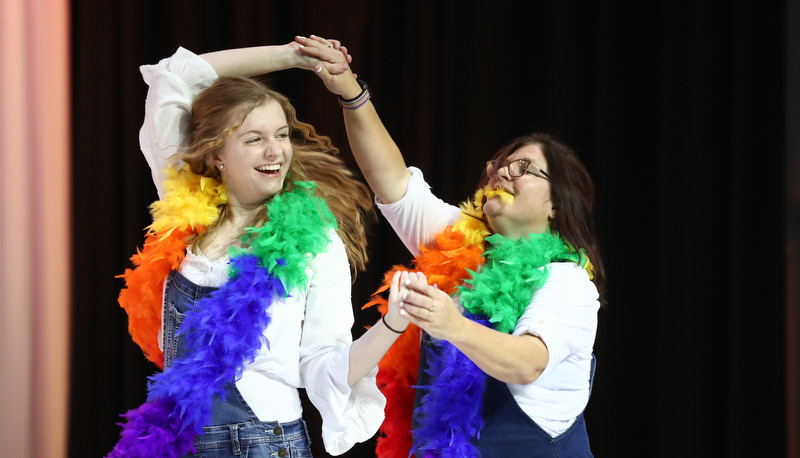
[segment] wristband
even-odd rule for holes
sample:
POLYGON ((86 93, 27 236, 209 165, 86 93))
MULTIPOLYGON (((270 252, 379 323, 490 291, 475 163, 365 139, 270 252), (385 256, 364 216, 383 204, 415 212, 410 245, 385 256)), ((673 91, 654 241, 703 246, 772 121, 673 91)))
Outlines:
POLYGON ((364 81, 359 79, 358 82, 362 89, 362 92, 357 96, 351 99, 343 99, 340 95, 338 98, 339 104, 342 108, 352 110, 358 108, 368 101, 371 97, 370 91, 368 85, 364 81))
POLYGON ((386 327, 391 331, 395 333, 400 334, 404 333, 405 330, 399 331, 396 330, 389 326, 385 320, 385 315, 383 315, 381 319, 385 327, 386 327))

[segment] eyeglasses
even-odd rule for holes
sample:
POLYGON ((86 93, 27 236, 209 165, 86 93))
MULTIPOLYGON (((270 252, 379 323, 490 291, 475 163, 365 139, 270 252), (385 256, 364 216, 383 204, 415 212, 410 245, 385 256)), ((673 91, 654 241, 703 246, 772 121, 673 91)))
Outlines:
POLYGON ((535 175, 534 170, 550 180, 550 175, 541 168, 532 162, 526 159, 519 159, 498 167, 496 161, 488 161, 486 164, 486 172, 489 177, 494 176, 500 168, 507 167, 510 176, 515 178, 520 177, 527 173, 535 175))

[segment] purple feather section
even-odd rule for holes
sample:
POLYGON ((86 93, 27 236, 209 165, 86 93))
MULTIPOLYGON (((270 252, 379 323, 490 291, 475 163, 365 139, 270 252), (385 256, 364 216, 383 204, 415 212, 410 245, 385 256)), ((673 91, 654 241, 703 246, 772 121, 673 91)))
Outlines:
POLYGON ((184 357, 176 359, 168 369, 151 377, 147 403, 125 414, 128 422, 123 425, 122 438, 109 457, 151 457, 157 451, 165 456, 182 456, 192 449, 193 437, 202 433, 202 427, 210 421, 214 396, 223 397, 227 386, 239 379, 245 366, 253 361, 263 345, 269 345, 264 333, 271 319, 267 312, 275 297, 285 297, 286 292, 282 282, 269 274, 254 255, 245 254, 231 258, 231 269, 238 274, 209 296, 199 301, 186 315, 180 329, 186 349, 184 357))
POLYGON ((165 399, 157 399, 148 402, 124 415, 128 422, 123 427, 121 438, 114 449, 107 457, 112 458, 125 458, 150 457, 155 456, 154 450, 158 450, 159 456, 170 458, 182 456, 194 449, 193 442, 194 432, 187 429, 180 433, 181 426, 177 417, 170 417, 175 407, 174 401, 165 399), (154 448, 154 444, 162 446, 158 449, 154 448))
MULTIPOLYGON (((447 341, 434 341, 434 345, 429 354, 429 366, 428 373, 432 376, 433 384, 419 387, 428 390, 416 412, 419 420, 419 428, 414 431, 416 440, 411 452, 418 456, 427 458, 450 457, 481 457, 471 440, 478 436, 483 426, 482 412, 484 391, 488 376, 458 349, 447 341)), ((467 318, 491 328, 490 322, 483 316, 466 314, 467 318)))

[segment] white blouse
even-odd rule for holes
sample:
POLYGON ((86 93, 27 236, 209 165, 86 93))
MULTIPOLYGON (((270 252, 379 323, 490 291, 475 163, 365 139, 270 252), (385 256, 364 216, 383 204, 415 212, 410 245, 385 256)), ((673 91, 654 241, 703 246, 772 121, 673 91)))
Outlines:
MULTIPOLYGON (((322 416, 322 435, 327 453, 341 455, 355 444, 371 438, 383 422, 385 401, 376 384, 377 367, 352 387, 348 386, 349 355, 354 321, 351 300, 351 282, 349 266, 344 245, 333 229, 326 232, 330 241, 326 250, 311 259, 306 269, 309 281, 305 290, 291 290, 288 298, 274 301, 270 307, 271 323, 265 331, 270 347, 263 346, 254 362, 244 368, 242 378, 235 383, 244 398, 261 421, 295 421, 303 415, 297 388, 305 388, 310 399, 322 416)), ((189 126, 191 104, 196 95, 215 81, 218 75, 206 60, 180 47, 173 56, 161 60, 158 64, 141 66, 140 70, 148 87, 144 123, 140 131, 140 147, 150 167, 160 198, 164 197, 163 182, 166 178, 163 171, 183 144, 189 126)), ((180 268, 181 273, 198 285, 218 287, 227 281, 228 258, 209 260, 201 252, 188 252, 180 268)))
MULTIPOLYGON (((589 394, 589 379, 593 345, 596 333, 599 305, 597 289, 584 269, 572 262, 548 263, 549 275, 544 285, 536 291, 514 330, 513 335, 531 334, 539 336, 548 348, 549 359, 546 367, 536 381, 526 385, 508 384, 509 389, 522 410, 553 438, 566 431, 587 405, 589 394)), ((419 252, 419 245, 430 246, 437 234, 460 217, 460 208, 444 203, 432 193, 420 170, 414 167, 408 167, 412 175, 404 197, 391 204, 383 204, 376 199, 379 208, 405 245, 416 256, 419 252)))

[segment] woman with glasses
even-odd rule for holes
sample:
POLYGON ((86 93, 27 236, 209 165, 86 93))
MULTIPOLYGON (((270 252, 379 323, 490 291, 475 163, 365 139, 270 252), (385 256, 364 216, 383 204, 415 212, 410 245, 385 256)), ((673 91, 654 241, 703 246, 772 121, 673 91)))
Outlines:
MULTIPOLYGON (((419 169, 407 165, 370 101, 369 87, 347 70, 341 72, 319 65, 314 69, 329 90, 339 96, 351 148, 383 214, 415 257, 413 271, 386 277, 390 306, 397 302, 403 315, 412 323, 407 328, 387 319, 389 326, 402 335, 380 364, 379 383, 387 397, 386 417, 377 450, 379 456, 438 456, 591 456, 583 414, 590 394, 594 370, 593 348, 604 275, 593 224, 593 184, 584 166, 569 148, 548 135, 534 134, 517 138, 504 145, 488 163, 475 195, 457 207, 435 198, 419 169)), ((344 56, 331 50, 325 40, 297 38, 304 53, 328 62, 344 63, 344 56)))

